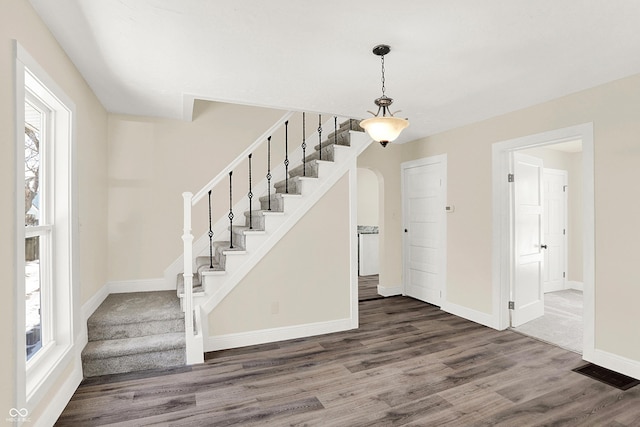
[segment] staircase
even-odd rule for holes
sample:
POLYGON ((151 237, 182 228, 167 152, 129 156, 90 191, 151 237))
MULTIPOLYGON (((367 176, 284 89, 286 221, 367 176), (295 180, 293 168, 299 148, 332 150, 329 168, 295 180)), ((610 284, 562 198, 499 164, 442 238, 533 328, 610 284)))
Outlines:
MULTIPOLYGON (((349 151, 352 139, 352 132, 364 132, 357 120, 350 119, 342 123, 336 132, 331 132, 323 142, 314 146, 311 154, 305 156, 306 162, 290 170, 288 180, 284 179, 273 184, 276 191, 259 198, 260 210, 244 211, 244 225, 233 225, 232 233, 233 249, 230 240, 213 241, 213 263, 208 254, 208 248, 200 255, 195 258, 195 266, 193 280, 193 296, 197 304, 206 302, 206 297, 217 293, 221 288, 227 274, 236 270, 238 266, 244 263, 249 254, 246 249, 254 251, 265 239, 268 234, 272 234, 281 223, 284 217, 291 212, 305 196, 304 185, 317 185, 318 178, 323 178, 319 172, 323 167, 328 174, 336 157, 336 152, 342 150, 349 151)), ((177 294, 182 300, 185 296, 183 271, 177 274, 177 294)), ((210 306, 207 311, 214 307, 210 306)))
MULTIPOLYGON (((252 202, 246 197, 233 208, 239 213, 253 204, 253 209, 236 216, 236 224, 243 217, 243 224, 230 227, 224 218, 216 223, 214 234, 223 238, 210 244, 207 234, 202 236, 194 246, 191 231, 191 205, 196 203, 229 172, 222 172, 195 196, 185 192, 185 232, 183 236, 185 253, 165 271, 165 280, 177 280, 177 296, 175 291, 110 294, 88 320, 88 343, 82 353, 84 377, 89 377, 198 363, 203 361, 204 339, 207 335, 206 317, 215 307, 295 224, 355 163, 356 158, 372 141, 363 134, 357 120, 348 119, 332 132, 306 156, 304 163, 287 171, 284 167, 273 171, 273 176, 290 177, 273 183, 265 181, 259 185, 267 194, 252 202)), ((228 166, 232 170, 259 145, 257 141, 228 166)), ((264 134, 268 135, 284 123, 294 113, 289 113, 264 134)), ((303 158, 300 146, 291 157, 303 158)))
MULTIPOLYGON (((239 216, 244 218, 244 224, 231 227, 226 222, 225 231, 219 228, 221 223, 216 224, 217 231, 213 234, 224 238, 211 243, 212 259, 207 235, 202 236, 194 246, 191 231, 191 206, 203 198, 206 192, 224 179, 224 174, 217 177, 192 198, 191 193, 185 193, 185 233, 183 237, 185 244, 185 254, 182 259, 184 270, 175 270, 173 277, 177 284, 177 293, 186 312, 193 314, 186 318, 187 354, 187 364, 200 363, 202 359, 204 337, 208 337, 206 317, 241 280, 322 196, 353 166, 358 155, 371 143, 371 139, 365 135, 357 120, 350 119, 342 123, 307 155, 304 162, 280 175, 289 177, 271 184, 271 194, 266 194, 259 198, 259 207, 254 199, 253 210, 246 210, 243 215, 235 215, 236 223, 239 216), (188 277, 187 287, 183 275, 188 277)), ((300 158, 301 153, 296 153, 292 158, 300 158)), ((237 166, 232 164, 228 169, 232 170, 237 166)))
POLYGON ((185 342, 184 315, 174 291, 162 291, 158 292, 143 292, 116 294, 109 295, 87 321, 89 342, 82 352, 83 374, 87 377, 185 365, 185 342))

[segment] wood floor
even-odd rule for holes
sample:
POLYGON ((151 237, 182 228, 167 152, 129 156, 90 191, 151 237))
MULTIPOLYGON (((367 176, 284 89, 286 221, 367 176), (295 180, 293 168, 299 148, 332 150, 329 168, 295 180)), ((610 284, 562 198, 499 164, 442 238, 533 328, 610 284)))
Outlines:
POLYGON ((358 276, 358 297, 359 301, 365 301, 382 298, 378 293, 377 289, 379 282, 379 275, 375 275, 363 276, 358 276))
POLYGON ((445 313, 434 307, 406 297, 392 297, 360 303, 360 326, 358 330, 207 354, 206 364, 170 370, 94 378, 82 383, 58 421, 59 426, 88 426, 114 424, 125 426, 167 425, 176 426, 426 426, 640 426, 640 386, 624 392, 570 371, 583 363, 579 355, 511 331, 496 331, 445 313))

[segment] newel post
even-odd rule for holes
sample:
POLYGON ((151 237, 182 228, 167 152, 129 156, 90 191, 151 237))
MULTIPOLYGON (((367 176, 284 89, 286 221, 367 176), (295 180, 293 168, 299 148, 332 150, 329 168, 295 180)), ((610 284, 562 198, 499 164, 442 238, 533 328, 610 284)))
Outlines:
POLYGON ((193 237, 191 227, 191 211, 193 194, 189 192, 183 192, 184 206, 184 224, 182 237, 183 241, 184 281, 184 291, 183 306, 185 314, 185 328, 187 337, 194 335, 193 302, 192 293, 193 295, 193 250, 192 246, 193 242, 193 237))

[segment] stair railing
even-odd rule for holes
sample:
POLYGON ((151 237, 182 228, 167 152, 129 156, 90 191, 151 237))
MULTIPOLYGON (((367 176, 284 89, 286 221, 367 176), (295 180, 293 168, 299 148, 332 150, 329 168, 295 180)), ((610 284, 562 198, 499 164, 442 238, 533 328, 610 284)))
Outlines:
MULTIPOLYGON (((211 221, 211 193, 213 189, 227 178, 229 179, 229 210, 228 214, 230 239, 230 250, 233 246, 233 214, 232 179, 233 172, 243 161, 248 161, 249 169, 249 191, 247 196, 250 210, 253 193, 252 188, 251 165, 252 155, 262 144, 267 143, 267 168, 266 183, 268 194, 268 209, 271 210, 271 181, 272 177, 271 164, 271 135, 284 126, 285 130, 284 140, 285 150, 284 171, 285 177, 285 192, 289 193, 288 172, 289 163, 288 140, 288 121, 296 112, 290 111, 285 114, 251 144, 228 165, 194 195, 190 192, 183 192, 183 206, 184 222, 182 239, 183 243, 183 268, 184 286, 183 309, 185 313, 185 324, 187 364, 204 363, 204 336, 202 314, 199 306, 194 304, 193 291, 193 273, 194 259, 193 255, 192 208, 208 195, 209 226, 208 230, 209 250, 209 267, 213 269, 213 233, 211 221)), ((300 148, 302 155, 303 176, 306 176, 306 119, 304 111, 302 117, 302 143, 300 148)), ((320 146, 319 160, 322 160, 322 115, 318 113, 318 138, 320 146)), ((337 116, 333 116, 334 122, 334 133, 337 132, 337 116)), ((250 212, 249 224, 252 228, 250 212)))

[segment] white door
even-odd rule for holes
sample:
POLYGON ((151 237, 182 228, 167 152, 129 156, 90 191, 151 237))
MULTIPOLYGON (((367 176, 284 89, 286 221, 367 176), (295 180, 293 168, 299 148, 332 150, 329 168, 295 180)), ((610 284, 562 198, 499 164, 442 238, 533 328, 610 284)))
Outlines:
POLYGON ((446 155, 441 155, 402 164, 404 247, 403 259, 404 269, 404 294, 434 305, 440 306, 445 277, 446 225, 445 209, 446 173, 446 155))
POLYGON ((542 221, 543 217, 543 163, 541 159, 515 152, 513 156, 513 172, 514 176, 513 191, 513 221, 514 232, 513 251, 514 255, 513 262, 512 300, 513 306, 511 321, 513 327, 519 326, 544 314, 543 273, 542 221))
POLYGON ((567 217, 566 210, 568 171, 544 168, 544 175, 544 244, 548 245, 544 253, 544 292, 551 292, 565 289, 567 256, 566 247, 566 225, 567 217))

